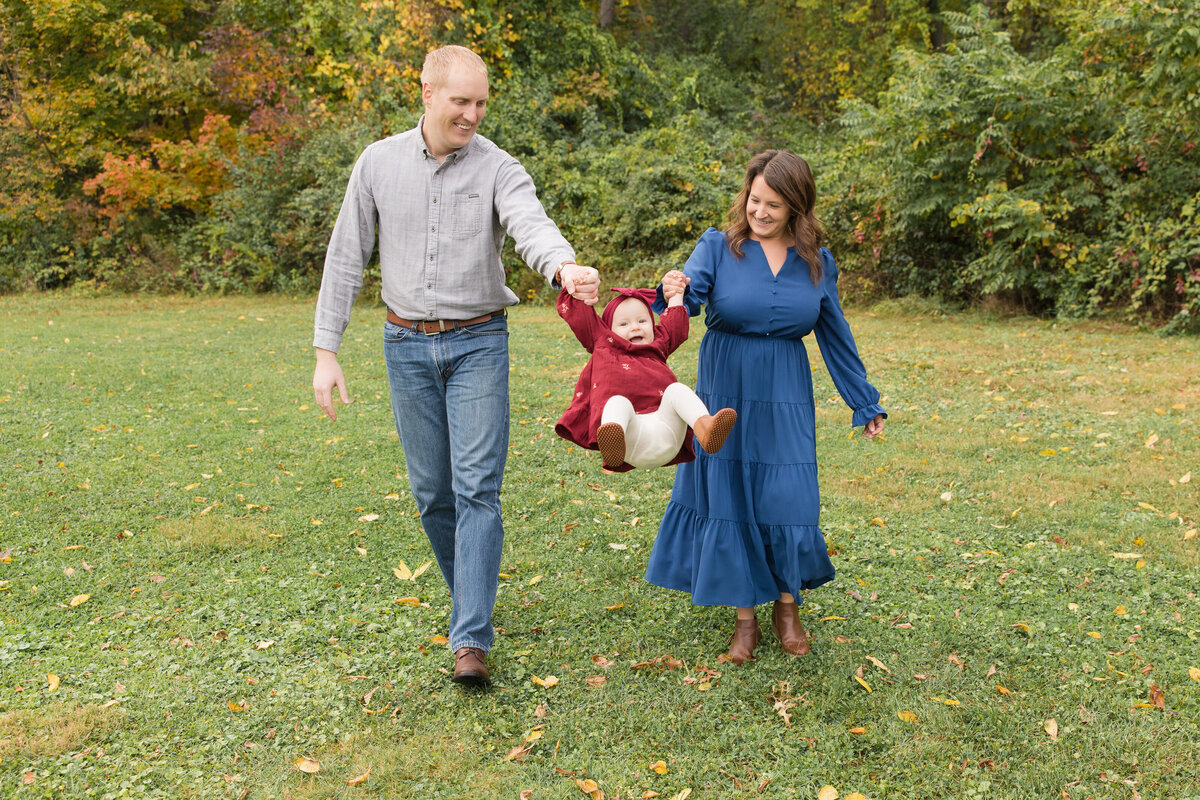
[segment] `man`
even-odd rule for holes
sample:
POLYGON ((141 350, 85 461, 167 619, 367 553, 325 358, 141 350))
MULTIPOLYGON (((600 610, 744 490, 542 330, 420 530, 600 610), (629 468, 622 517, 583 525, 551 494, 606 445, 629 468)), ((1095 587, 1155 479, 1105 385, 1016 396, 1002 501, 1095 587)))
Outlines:
POLYGON ((463 47, 447 46, 428 53, 421 76, 425 112, 414 129, 369 145, 356 162, 328 249, 315 318, 316 369, 312 380, 317 404, 334 420, 332 389, 336 386, 343 404, 350 401, 336 353, 378 234, 384 300, 388 308, 383 342, 394 416, 422 523, 452 596, 448 643, 455 657, 453 681, 478 688, 491 685, 485 658, 495 639, 490 617, 496 600, 503 534, 499 496, 509 437, 508 358, 506 308, 519 302, 506 285, 500 254, 507 233, 526 263, 585 303, 595 304, 599 285, 597 270, 574 264, 574 252, 538 201, 532 181, 518 161, 475 132, 486 112, 489 88, 486 66, 477 54, 463 47))

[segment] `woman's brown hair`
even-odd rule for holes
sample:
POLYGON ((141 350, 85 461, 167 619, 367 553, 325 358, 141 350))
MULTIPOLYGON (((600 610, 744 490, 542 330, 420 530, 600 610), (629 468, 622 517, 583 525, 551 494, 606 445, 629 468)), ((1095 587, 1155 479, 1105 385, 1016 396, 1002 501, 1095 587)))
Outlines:
POLYGON ((753 157, 748 164, 743 188, 728 212, 729 225, 726 231, 727 242, 731 252, 738 258, 745 257, 740 245, 750 238, 750 226, 746 216, 746 208, 753 181, 761 174, 769 187, 781 196, 788 207, 789 216, 784 235, 789 238, 796 251, 809 265, 811 279, 815 285, 819 284, 823 274, 819 252, 825 233, 824 227, 813 211, 816 195, 815 183, 808 163, 801 157, 787 150, 767 150, 753 157))

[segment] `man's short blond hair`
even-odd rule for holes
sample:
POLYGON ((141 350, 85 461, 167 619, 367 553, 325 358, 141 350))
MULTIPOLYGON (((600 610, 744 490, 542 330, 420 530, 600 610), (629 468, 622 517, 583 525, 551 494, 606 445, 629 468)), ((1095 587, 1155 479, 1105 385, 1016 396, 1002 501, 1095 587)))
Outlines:
POLYGON ((456 45, 448 45, 432 50, 426 55, 421 75, 421 83, 437 88, 444 84, 452 70, 457 67, 478 71, 486 78, 488 73, 487 66, 480 56, 468 48, 456 45))

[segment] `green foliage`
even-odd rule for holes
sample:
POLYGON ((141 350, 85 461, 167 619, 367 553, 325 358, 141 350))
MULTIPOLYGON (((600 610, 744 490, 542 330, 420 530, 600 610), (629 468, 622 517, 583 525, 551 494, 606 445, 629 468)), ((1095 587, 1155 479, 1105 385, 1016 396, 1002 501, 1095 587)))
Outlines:
POLYGON ((230 171, 229 187, 213 198, 212 211, 199 223, 189 227, 183 240, 184 262, 196 290, 221 292, 260 291, 313 291, 319 284, 325 250, 354 159, 376 136, 363 126, 314 125, 311 129, 274 149, 244 153, 230 171))
POLYGON ((1186 126, 1200 120, 1184 75, 1196 61, 1195 49, 1150 46, 1156 38, 1179 39, 1170 30, 1198 13, 1195 0, 1181 0, 1178 10, 1128 19, 1115 10, 1097 21, 1107 36, 1079 37, 1048 55, 1028 57, 1015 50, 1010 36, 978 6, 970 15, 945 15, 958 39, 943 55, 905 51, 895 58, 893 79, 877 104, 848 102, 842 121, 852 136, 837 163, 834 215, 858 220, 853 230, 838 230, 845 252, 889 293, 922 293, 970 303, 989 296, 1034 311, 1073 316, 1120 308, 1130 319, 1175 317, 1178 328, 1196 316, 1192 274, 1200 261, 1190 223, 1200 172, 1186 126), (1129 49, 1111 48, 1123 57, 1107 61, 1095 50, 1098 42, 1108 43, 1119 30, 1129 49), (1176 99, 1162 111, 1163 97, 1176 99))
MULTIPOLYGON (((952 304, 987 302, 1062 316, 1114 313, 1181 331, 1200 329, 1193 209, 1200 171, 1194 151, 1200 120, 1200 0, 1010 0, 970 9, 966 0, 617 0, 611 25, 599 25, 600 2, 568 0, 373 0, 369 2, 229 0, 217 3, 0 0, 0 292, 86 284, 132 291, 277 291, 313 288, 350 162, 366 142, 409 128, 420 112, 419 73, 425 51, 444 42, 471 46, 489 63, 493 96, 482 132, 521 159, 582 260, 601 266, 612 282, 649 282, 687 255, 699 231, 722 220, 748 155, 769 146, 796 149, 815 165, 821 202, 848 296, 862 299, 918 293, 952 304), (840 111, 840 126, 821 126, 840 111)), ((509 251, 509 282, 524 298, 547 290, 509 251)))

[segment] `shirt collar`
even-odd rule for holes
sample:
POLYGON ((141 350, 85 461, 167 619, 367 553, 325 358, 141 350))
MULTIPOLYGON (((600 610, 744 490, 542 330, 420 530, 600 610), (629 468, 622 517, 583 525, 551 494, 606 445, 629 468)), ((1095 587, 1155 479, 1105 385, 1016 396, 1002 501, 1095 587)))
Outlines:
MULTIPOLYGON (((436 160, 436 156, 429 150, 428 145, 423 135, 422 128, 425 117, 423 113, 418 120, 415 127, 416 137, 419 142, 419 149, 422 155, 426 158, 432 158, 436 160)), ((471 139, 466 146, 450 153, 448 153, 443 164, 454 163, 462 161, 473 147, 478 132, 471 139)))

